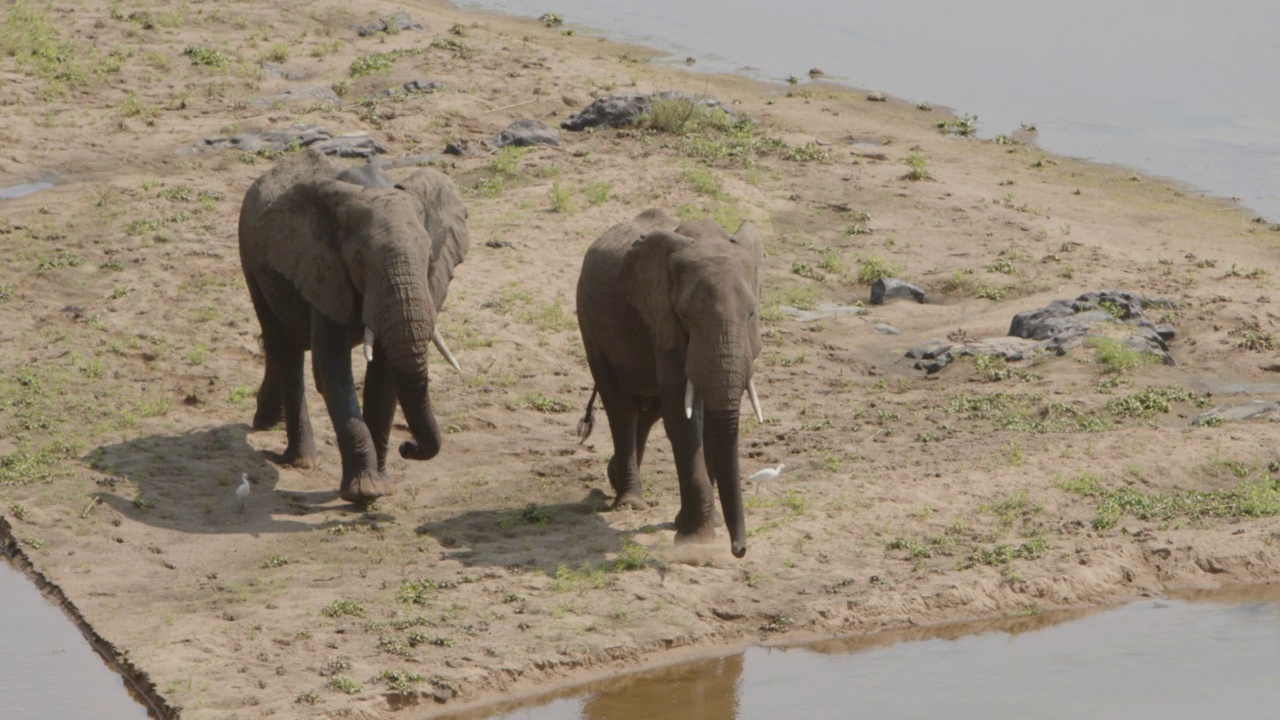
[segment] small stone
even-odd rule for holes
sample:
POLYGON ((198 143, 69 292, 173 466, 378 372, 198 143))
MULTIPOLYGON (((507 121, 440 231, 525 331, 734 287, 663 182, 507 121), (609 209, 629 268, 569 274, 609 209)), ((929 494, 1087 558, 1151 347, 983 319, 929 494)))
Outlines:
POLYGON ((866 99, 873 102, 884 102, 887 100, 887 96, 883 93, 878 91, 874 91, 867 94, 866 99))
POLYGON ((879 334, 890 335, 899 335, 900 331, 895 327, 882 323, 873 326, 873 330, 879 334))
POLYGON ((523 147, 529 147, 539 145, 545 145, 560 146, 558 131, 535 119, 526 118, 511 123, 498 134, 495 140, 495 145, 500 148, 508 146, 523 147))

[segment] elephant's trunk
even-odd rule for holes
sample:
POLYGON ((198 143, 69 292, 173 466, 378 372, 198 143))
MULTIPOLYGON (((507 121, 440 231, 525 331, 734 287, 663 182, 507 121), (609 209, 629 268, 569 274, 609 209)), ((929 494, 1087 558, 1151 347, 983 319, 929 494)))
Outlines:
POLYGON ((713 469, 720 500, 721 508, 730 538, 733 555, 742 559, 747 549, 740 473, 738 456, 739 406, 735 403, 730 411, 706 409, 704 419, 704 450, 709 466, 713 469))
POLYGON ((400 445, 400 455, 406 459, 425 460, 433 458, 440 451, 441 435, 430 401, 427 361, 436 316, 426 284, 415 273, 400 283, 393 281, 379 313, 378 335, 392 371, 397 397, 413 439, 400 445))

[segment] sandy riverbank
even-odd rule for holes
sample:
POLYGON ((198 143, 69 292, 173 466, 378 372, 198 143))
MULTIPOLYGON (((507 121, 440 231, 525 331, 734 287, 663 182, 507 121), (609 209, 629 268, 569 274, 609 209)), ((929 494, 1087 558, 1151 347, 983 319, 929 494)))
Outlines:
POLYGON ((184 717, 412 717, 686 654, 793 636, 824 636, 1105 603, 1176 587, 1273 580, 1280 573, 1271 428, 1265 419, 1192 426, 1190 417, 1227 402, 1275 398, 1274 232, 1240 209, 1131 172, 1047 155, 1021 135, 994 143, 938 131, 945 115, 816 81, 778 87, 736 77, 698 75, 645 51, 523 20, 467 14, 438 4, 124 3, 10 8, 6 46, 37 35, 62 43, 61 67, 2 57, 0 187, 52 177, 58 186, 0 204, 0 427, 0 508, 21 551, 184 717), (274 465, 262 452, 283 449, 283 431, 249 432, 262 361, 236 250, 235 225, 242 193, 273 159, 232 149, 191 151, 209 137, 302 124, 373 135, 394 158, 441 152, 448 140, 484 140, 525 116, 555 125, 602 94, 670 89, 711 94, 759 124, 749 138, 620 130, 561 134, 562 148, 452 158, 444 168, 466 192, 473 246, 455 279, 440 324, 464 370, 454 374, 434 357, 433 399, 447 438, 441 455, 427 463, 392 462, 400 492, 365 513, 337 500, 338 453, 318 394, 309 400, 321 448, 321 468, 304 471, 274 465), (767 422, 743 418, 744 469, 787 463, 782 481, 748 494, 749 555, 733 560, 726 539, 693 556, 670 544, 678 494, 666 439, 656 432, 646 464, 650 511, 604 513, 609 436, 601 427, 585 447, 572 434, 591 387, 572 310, 581 253, 607 227, 651 206, 760 226, 766 245, 765 347, 756 370, 767 422), (1151 318, 1174 325, 1173 366, 1146 364, 1124 371, 1092 346, 1009 366, 963 358, 927 378, 903 352, 932 338, 1003 337, 1014 314, 1108 287, 1174 301, 1151 318), (930 304, 899 302, 808 323, 787 316, 783 306, 867 302, 866 274, 879 263, 929 292, 930 304), (402 9, 424 28, 359 38, 351 27, 402 9), (306 85, 341 90, 341 103, 254 100, 306 85), (376 91, 421 78, 446 84, 433 93, 369 102, 376 91), (353 61, 403 49, 382 71, 353 78, 353 61), (242 471, 255 483, 243 513, 232 497, 242 471), (264 72, 263 60, 304 76, 294 81, 264 72), (1184 498, 1190 490, 1217 493, 1214 504, 1184 498), (1138 498, 1108 516, 1106 499, 1138 498), (618 570, 622 549, 640 570, 618 570), (392 692, 396 672, 415 692, 392 692), (1237 386, 1253 394, 1203 396, 1237 386))

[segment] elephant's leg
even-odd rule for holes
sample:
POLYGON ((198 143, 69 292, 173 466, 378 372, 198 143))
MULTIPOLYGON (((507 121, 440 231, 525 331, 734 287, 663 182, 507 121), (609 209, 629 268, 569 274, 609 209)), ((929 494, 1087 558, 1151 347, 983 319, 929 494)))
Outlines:
POLYGON ((682 378, 679 383, 664 383, 661 405, 664 427, 672 445, 680 488, 681 505, 674 522, 677 532, 675 542, 711 542, 715 536, 715 495, 708 475, 702 440, 703 415, 701 402, 696 403, 692 418, 685 418, 683 400, 685 383, 682 378))
POLYGON ((377 469, 385 474, 387 452, 391 427, 396 405, 396 397, 394 381, 388 364, 384 358, 385 353, 380 346, 374 346, 374 361, 368 364, 366 372, 363 399, 364 412, 363 416, 374 444, 377 460, 377 469))
POLYGON ((633 397, 623 391, 607 361, 589 358, 589 362, 599 395, 608 419, 615 452, 608 465, 608 478, 615 492, 613 510, 624 508, 645 509, 649 505, 643 498, 636 448, 638 412, 633 397))
POLYGON ((368 502, 391 492, 390 480, 380 469, 374 440, 362 417, 352 374, 349 335, 345 328, 317 312, 312 315, 312 357, 315 374, 320 378, 323 394, 336 435, 343 466, 340 495, 343 499, 352 502, 368 502))
POLYGON ((288 343, 254 278, 246 272, 246 281, 254 308, 262 331, 262 341, 265 360, 264 376, 256 397, 257 405, 252 424, 253 430, 267 430, 277 425, 283 416, 284 398, 280 374, 280 358, 289 352, 288 343))
POLYGON ((247 275, 246 279, 253 304, 261 326, 265 363, 264 377, 257 394, 257 408, 253 422, 254 429, 267 429, 277 424, 283 415, 286 427, 286 448, 280 459, 283 464, 307 468, 316 466, 317 458, 314 435, 307 412, 305 396, 305 350, 291 341, 282 324, 268 305, 255 279, 247 275))
POLYGON ((648 437, 653 426, 662 416, 660 398, 654 397, 649 399, 639 412, 636 429, 636 464, 638 469, 642 464, 648 437))
POLYGON ((276 358, 277 372, 283 399, 287 444, 281 459, 282 463, 302 468, 316 467, 318 460, 313 430, 307 409, 305 381, 305 352, 290 349, 288 353, 282 353, 276 358))

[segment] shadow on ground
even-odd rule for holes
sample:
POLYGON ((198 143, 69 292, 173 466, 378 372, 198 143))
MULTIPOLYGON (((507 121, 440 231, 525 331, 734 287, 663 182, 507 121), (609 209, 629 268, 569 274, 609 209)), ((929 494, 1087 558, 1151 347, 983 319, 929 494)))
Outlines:
POLYGON ((305 471, 325 474, 325 489, 276 491, 281 474, 269 458, 246 442, 250 427, 245 424, 230 424, 174 435, 153 435, 98 447, 82 458, 100 473, 98 500, 136 522, 192 533, 284 533, 326 529, 340 520, 309 517, 324 513, 340 512, 360 516, 364 509, 339 500, 335 481, 325 470, 305 471), (244 473, 251 479, 251 493, 241 502, 234 493, 244 473))

